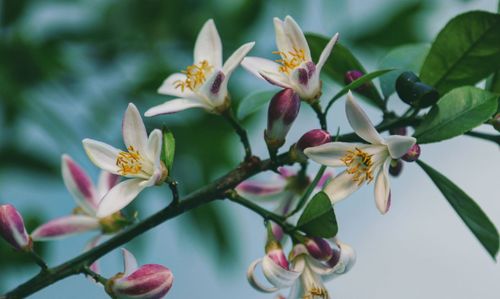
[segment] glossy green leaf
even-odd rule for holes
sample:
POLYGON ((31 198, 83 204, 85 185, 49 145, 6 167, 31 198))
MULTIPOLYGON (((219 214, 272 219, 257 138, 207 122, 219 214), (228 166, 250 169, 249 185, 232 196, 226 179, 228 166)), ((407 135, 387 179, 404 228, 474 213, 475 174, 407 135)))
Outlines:
POLYGON ((331 99, 326 107, 326 111, 329 111, 328 110, 335 101, 344 95, 350 90, 354 91, 358 88, 367 83, 369 83, 374 79, 387 73, 393 71, 393 69, 383 69, 385 70, 380 70, 372 72, 373 73, 366 74, 354 81, 344 87, 331 99))
POLYGON ((435 142, 451 138, 462 134, 480 125, 491 117, 497 110, 498 100, 498 96, 492 93, 475 87, 465 86, 453 90, 443 96, 424 118, 419 126, 417 127, 414 135, 417 139, 419 143, 428 143, 435 142))
POLYGON ((446 177, 422 161, 418 160, 417 162, 422 169, 423 169, 438 188, 456 212, 483 246, 494 259, 499 249, 499 234, 493 223, 490 221, 488 217, 474 201, 473 199, 446 177))
POLYGON ((237 115, 238 119, 243 119, 256 112, 260 110, 264 106, 269 103, 271 99, 276 92, 274 91, 258 91, 250 94, 242 99, 240 103, 238 108, 237 115))
POLYGON ((162 159, 166 166, 170 174, 173 163, 175 152, 175 139, 173 133, 169 130, 165 128, 163 130, 163 144, 162 159))
MULTIPOLYGON (((344 76, 347 71, 354 70, 358 70, 364 73, 367 73, 365 69, 348 48, 339 43, 336 43, 330 56, 322 69, 322 73, 326 74, 339 83, 339 84, 344 85, 344 76)), ((314 34, 306 34, 306 38, 308 42, 313 60, 317 61, 321 53, 328 42, 329 38, 324 37, 314 34)), ((371 85, 369 89, 362 94, 369 100, 369 103, 382 108, 384 104, 382 99, 374 85, 371 85)))
POLYGON ((338 227, 333 207, 326 193, 320 192, 313 197, 304 210, 297 223, 297 229, 302 231, 311 236, 327 238, 334 237, 338 231, 338 227))
POLYGON ((500 68, 500 15, 492 13, 480 11, 474 11, 465 13, 454 18, 450 21, 438 35, 422 67, 420 75, 422 81, 437 88, 440 93, 443 94, 452 89, 459 86, 475 84, 500 68))
POLYGON ((394 68, 395 70, 380 77, 380 84, 384 97, 388 97, 395 92, 395 82, 399 75, 405 71, 411 71, 418 74, 419 71, 430 49, 430 44, 411 44, 398 47, 390 51, 386 56, 382 58, 379 64, 379 68, 385 69, 388 68, 394 68))

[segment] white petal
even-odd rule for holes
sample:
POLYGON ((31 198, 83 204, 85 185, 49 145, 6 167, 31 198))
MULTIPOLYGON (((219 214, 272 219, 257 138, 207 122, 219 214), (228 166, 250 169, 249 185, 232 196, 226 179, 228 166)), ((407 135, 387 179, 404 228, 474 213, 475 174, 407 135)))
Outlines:
POLYGON ((331 39, 325 47, 322 52, 316 65, 316 72, 318 72, 319 73, 330 55, 333 48, 337 42, 339 37, 339 33, 336 33, 331 39))
POLYGON ((124 275, 125 277, 131 274, 136 270, 138 269, 138 263, 134 255, 126 249, 122 248, 123 261, 124 267, 124 275))
POLYGON ((184 88, 184 90, 181 88, 176 88, 178 81, 186 81, 186 75, 182 73, 174 73, 168 77, 164 81, 160 87, 157 91, 161 94, 172 96, 183 98, 188 98, 193 99, 197 96, 188 88, 184 88))
POLYGON ((385 139, 389 152, 392 158, 395 159, 401 158, 416 142, 416 139, 413 137, 396 135, 392 135, 385 138, 385 139))
POLYGON ((211 107, 197 100, 182 98, 176 99, 170 100, 162 104, 153 107, 146 111, 144 115, 148 117, 164 114, 169 114, 174 113, 188 109, 193 108, 203 108, 209 110, 211 109, 211 107))
POLYGON ((357 135, 368 142, 375 144, 382 144, 385 142, 374 127, 372 123, 366 114, 362 109, 356 102, 350 90, 347 95, 346 106, 346 114, 349 122, 351 126, 357 135))
POLYGON ((262 259, 258 259, 253 262, 250 265, 247 271, 247 277, 248 281, 252 287, 259 291, 267 293, 272 293, 278 291, 279 289, 275 287, 269 287, 265 286, 257 280, 255 276, 255 272, 257 265, 262 263, 262 259))
POLYGON ((276 45, 277 49, 281 52, 288 53, 288 51, 293 50, 293 46, 292 46, 291 42, 286 34, 284 26, 284 22, 280 20, 281 19, 275 17, 273 20, 274 24, 275 31, 276 45))
POLYGON ((262 260, 262 266, 263 272, 266 278, 270 283, 278 288, 285 288, 290 287, 301 274, 301 272, 297 271, 287 270, 280 266, 275 263, 270 257, 266 255, 262 260))
POLYGON ((133 178, 121 182, 114 187, 105 195, 100 204, 97 211, 97 217, 102 218, 110 215, 120 210, 128 205, 146 186, 140 183, 146 182, 142 179, 138 178, 133 178))
POLYGON ((82 208, 88 215, 94 215, 99 201, 94 185, 85 171, 68 155, 64 154, 61 159, 63 180, 67 189, 73 196, 78 206, 82 208))
POLYGON ((287 16, 284 21, 284 26, 285 32, 289 40, 291 45, 293 48, 288 50, 291 51, 304 50, 305 54, 305 61, 312 61, 309 48, 304 34, 301 29, 295 21, 291 16, 287 16))
POLYGON ((352 151, 356 148, 363 149, 367 148, 370 145, 364 144, 353 143, 339 142, 329 142, 319 146, 306 148, 304 152, 309 158, 318 163, 326 166, 333 167, 338 167, 345 166, 345 163, 340 160, 348 151, 352 151))
POLYGON ((222 45, 221 40, 216 28, 214 21, 210 18, 203 26, 201 30, 198 35, 195 45, 194 50, 194 62, 198 63, 206 59, 209 63, 211 65, 218 69, 222 68, 222 45))
POLYGON ((353 176, 345 171, 344 171, 338 175, 330 181, 330 183, 326 186, 324 190, 328 195, 332 203, 336 203, 343 199, 344 199, 354 192, 358 190, 362 185, 354 181, 353 176))
POLYGON ((198 92, 205 100, 206 106, 210 107, 207 111, 212 111, 216 107, 223 105, 227 96, 227 78, 222 71, 216 69, 210 76, 203 84, 203 85, 199 87, 198 92))
POLYGON ((76 234, 98 229, 100 228, 99 220, 93 217, 82 215, 72 215, 63 217, 52 220, 42 225, 35 230, 31 235, 32 239, 36 241, 40 241, 51 240, 59 238, 65 237, 76 234))
POLYGON ((154 129, 150 134, 149 136, 147 148, 147 153, 148 157, 153 163, 155 169, 160 167, 161 156, 162 148, 162 134, 161 130, 157 129, 154 129))
POLYGON ((275 85, 285 88, 291 88, 291 84, 287 76, 279 71, 280 65, 273 61, 267 59, 256 57, 245 57, 241 64, 245 69, 260 79, 265 80, 275 85))
POLYGON ((133 103, 129 103, 128 107, 125 113, 122 124, 122 130, 124 142, 128 150, 131 145, 137 151, 142 154, 144 154, 146 150, 147 140, 147 132, 139 111, 133 103))
POLYGON ((236 50, 226 61, 223 66, 222 70, 226 76, 226 80, 228 79, 234 69, 240 64, 243 59, 253 47, 255 44, 255 42, 250 42, 243 45, 236 50))
POLYGON ((110 173, 106 171, 101 171, 98 181, 98 185, 97 187, 99 196, 98 201, 97 205, 99 203, 103 196, 113 187, 119 182, 120 176, 110 173))
POLYGON ((390 196, 391 198, 388 170, 391 159, 386 159, 388 160, 384 163, 375 180, 375 186, 374 188, 376 205, 379 211, 383 214, 387 213, 390 207, 390 196))
POLYGON ((310 257, 307 258, 308 265, 312 271, 321 276, 326 276, 331 274, 335 271, 335 267, 331 267, 326 264, 319 261, 314 258, 310 257))
POLYGON ((92 162, 98 167, 104 170, 114 174, 118 174, 119 169, 116 164, 116 160, 118 156, 121 151, 105 143, 98 141, 90 139, 84 139, 82 142, 87 155, 92 162))

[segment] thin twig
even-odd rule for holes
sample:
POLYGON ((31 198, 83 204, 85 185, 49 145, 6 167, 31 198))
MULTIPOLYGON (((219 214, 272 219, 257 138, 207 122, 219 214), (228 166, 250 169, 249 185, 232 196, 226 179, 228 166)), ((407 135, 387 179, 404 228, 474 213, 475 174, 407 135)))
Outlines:
POLYGON ((35 251, 31 250, 27 252, 33 260, 34 260, 37 265, 39 265, 42 271, 46 271, 48 268, 47 264, 45 262, 42 257, 38 255, 35 251))
POLYGON ((309 105, 311 106, 311 107, 314 111, 315 112, 320 123, 321 129, 326 131, 327 129, 327 125, 326 116, 322 111, 321 105, 320 105, 319 101, 317 101, 309 105))
POLYGON ((479 138, 484 140, 491 141, 495 143, 500 146, 500 135, 495 135, 486 133, 471 131, 467 132, 464 134, 473 137, 479 138))
POLYGON ((88 266, 84 266, 82 269, 82 273, 83 273, 89 276, 97 282, 103 285, 104 286, 106 286, 108 280, 104 277, 97 273, 91 270, 88 266))
POLYGON ((234 115, 232 109, 227 109, 226 111, 222 113, 222 115, 228 122, 239 136, 244 148, 245 154, 245 161, 249 160, 252 155, 252 153, 251 146, 249 142, 248 137, 246 130, 242 127, 234 115))

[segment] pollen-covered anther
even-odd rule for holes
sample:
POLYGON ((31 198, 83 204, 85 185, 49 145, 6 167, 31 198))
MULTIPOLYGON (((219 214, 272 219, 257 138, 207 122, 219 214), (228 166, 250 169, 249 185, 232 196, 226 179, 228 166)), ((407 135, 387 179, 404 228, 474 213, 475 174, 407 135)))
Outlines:
POLYGON ((275 61, 280 64, 279 70, 283 73, 289 74, 290 72, 299 66, 304 62, 305 62, 305 51, 302 49, 296 50, 298 49, 294 49, 294 50, 286 52, 278 51, 271 52, 274 54, 280 55, 281 57, 282 58, 275 61))
POLYGON ((326 289, 317 287, 310 288, 303 298, 304 299, 308 299, 321 298, 328 299, 329 297, 328 292, 326 289))
POLYGON ((175 88, 180 88, 182 92, 187 88, 193 91, 205 82, 209 73, 213 70, 213 66, 209 64, 207 60, 203 60, 196 64, 191 65, 186 68, 186 70, 180 71, 187 76, 185 80, 178 80, 174 82, 175 88))
POLYGON ((373 165, 372 156, 366 152, 356 147, 354 151, 348 150, 345 156, 340 160, 346 165, 348 174, 353 174, 353 180, 360 185, 367 181, 368 183, 373 180, 372 165, 373 165))
POLYGON ((120 152, 116 160, 116 164, 119 168, 120 175, 138 174, 142 169, 141 158, 142 160, 140 153, 132 146, 128 146, 128 152, 123 152, 125 151, 120 152))

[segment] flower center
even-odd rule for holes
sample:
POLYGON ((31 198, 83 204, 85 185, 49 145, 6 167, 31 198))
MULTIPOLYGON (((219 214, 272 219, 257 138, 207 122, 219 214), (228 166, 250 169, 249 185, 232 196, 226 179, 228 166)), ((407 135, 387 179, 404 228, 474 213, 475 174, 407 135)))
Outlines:
POLYGON ((123 151, 119 153, 116 160, 116 164, 119 168, 120 175, 138 174, 142 169, 142 165, 141 160, 142 158, 139 152, 135 150, 133 146, 128 146, 128 152, 123 151))
POLYGON ((328 293, 326 289, 317 287, 314 287, 310 289, 304 295, 303 299, 310 299, 321 298, 328 299, 329 297, 328 293))
POLYGON ((271 52, 274 54, 280 55, 281 57, 282 58, 275 61, 280 64, 279 70, 280 72, 288 74, 293 70, 299 66, 304 62, 305 62, 305 52, 302 48, 298 50, 294 48, 292 51, 285 52, 277 51, 271 52))
POLYGON ((186 70, 180 71, 187 76, 185 80, 178 80, 174 82, 175 88, 180 88, 182 92, 187 88, 193 91, 197 89, 196 88, 204 83, 206 79, 208 74, 212 71, 213 67, 209 64, 207 60, 203 60, 196 64, 191 65, 186 68, 186 70))
POLYGON ((373 165, 372 156, 366 152, 356 147, 354 151, 350 150, 340 159, 346 165, 348 174, 353 174, 353 180, 360 185, 366 181, 370 182, 373 180, 372 165, 373 165))

